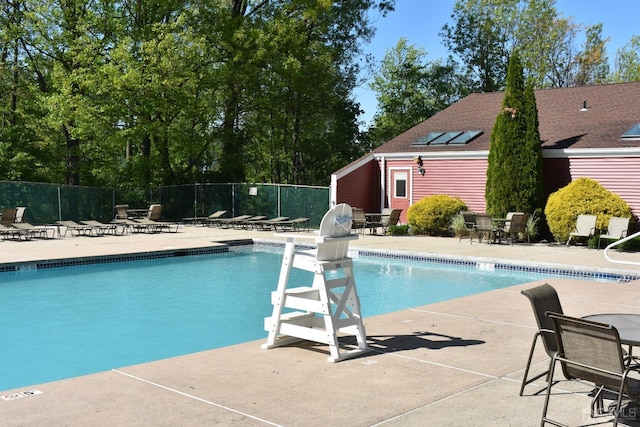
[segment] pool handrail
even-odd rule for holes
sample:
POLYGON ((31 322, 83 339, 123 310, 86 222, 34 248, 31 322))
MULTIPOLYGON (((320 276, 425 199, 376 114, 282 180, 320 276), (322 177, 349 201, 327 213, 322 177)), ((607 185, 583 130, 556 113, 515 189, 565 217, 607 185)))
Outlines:
POLYGON ((608 250, 625 242, 633 239, 638 236, 640 236, 640 231, 633 234, 622 239, 616 241, 608 245, 604 250, 604 255, 606 259, 610 262, 614 263, 634 265, 640 265, 640 262, 630 261, 615 260, 608 256, 608 250))

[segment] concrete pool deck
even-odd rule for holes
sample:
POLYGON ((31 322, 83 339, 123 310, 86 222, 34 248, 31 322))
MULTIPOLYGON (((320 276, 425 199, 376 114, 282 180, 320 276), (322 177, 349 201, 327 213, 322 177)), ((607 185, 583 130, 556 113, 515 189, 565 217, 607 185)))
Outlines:
MULTIPOLYGON (((357 426, 538 426, 544 399, 542 382, 527 386, 523 398, 517 395, 536 324, 528 301, 519 291, 543 282, 535 282, 365 319, 368 341, 373 351, 366 356, 337 363, 327 362, 327 347, 310 343, 267 350, 260 349, 263 340, 113 370, 90 375, 0 392, 2 396, 34 389, 43 393, 10 400, 0 399, 0 419, 3 425, 20 426, 208 425, 357 426)), ((98 237, 70 237, 28 242, 0 242, 0 263, 7 263, 207 247, 221 241, 244 239, 282 240, 273 233, 183 226, 178 233, 141 234, 98 237)), ((490 245, 451 238, 371 236, 366 234, 352 243, 351 248, 446 255, 467 259, 502 260, 547 266, 552 264, 609 272, 640 272, 640 266, 618 265, 605 260, 603 252, 580 247, 542 244, 490 245)), ((546 280, 558 290, 565 313, 577 316, 608 312, 640 313, 640 281, 618 284, 556 278, 546 280)), ((607 424, 611 417, 590 419, 588 386, 562 383, 557 388, 568 392, 554 395, 548 414, 570 425, 607 424)), ((543 371, 549 363, 540 345, 536 354, 534 370, 543 371)), ((640 253, 615 253, 614 258, 640 262, 640 253)), ((636 420, 626 425, 640 425, 636 420)))

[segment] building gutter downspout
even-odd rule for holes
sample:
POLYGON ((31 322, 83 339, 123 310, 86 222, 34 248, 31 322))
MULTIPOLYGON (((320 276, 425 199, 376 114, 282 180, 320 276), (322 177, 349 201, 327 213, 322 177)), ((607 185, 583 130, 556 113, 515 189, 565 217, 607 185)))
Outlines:
POLYGON ((384 209, 386 202, 385 187, 386 189, 386 159, 384 155, 379 158, 380 162, 381 173, 380 204, 380 213, 384 209))

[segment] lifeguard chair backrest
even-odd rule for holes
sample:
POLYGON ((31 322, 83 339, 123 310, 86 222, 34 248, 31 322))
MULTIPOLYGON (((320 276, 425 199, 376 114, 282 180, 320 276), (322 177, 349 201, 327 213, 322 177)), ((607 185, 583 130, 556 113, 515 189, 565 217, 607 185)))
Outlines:
POLYGON ((321 222, 319 232, 320 237, 341 237, 349 235, 351 232, 353 218, 351 206, 345 203, 337 205, 328 211, 324 216, 321 222))
POLYGON ((351 206, 347 204, 339 204, 327 212, 324 216, 321 222, 319 232, 320 237, 331 238, 319 243, 316 253, 316 261, 331 261, 346 258, 350 239, 340 239, 350 235, 353 219, 351 206))

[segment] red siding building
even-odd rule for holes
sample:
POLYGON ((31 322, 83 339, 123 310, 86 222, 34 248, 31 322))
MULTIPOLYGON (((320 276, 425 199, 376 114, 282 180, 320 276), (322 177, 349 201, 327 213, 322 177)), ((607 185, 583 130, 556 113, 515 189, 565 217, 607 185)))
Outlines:
MULTIPOLYGON (((345 202, 375 213, 383 207, 403 208, 402 222, 406 222, 406 209, 425 196, 443 194, 460 197, 472 211, 484 212, 486 206, 484 196, 490 136, 496 117, 500 113, 504 92, 471 94, 332 175, 331 203, 345 202)), ((629 203, 635 215, 640 216, 640 129, 627 132, 640 123, 640 82, 604 85, 546 89, 535 91, 539 115, 544 171, 544 187, 547 195, 580 177, 590 177, 629 203)))

